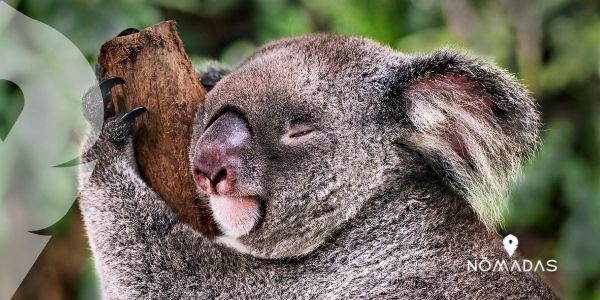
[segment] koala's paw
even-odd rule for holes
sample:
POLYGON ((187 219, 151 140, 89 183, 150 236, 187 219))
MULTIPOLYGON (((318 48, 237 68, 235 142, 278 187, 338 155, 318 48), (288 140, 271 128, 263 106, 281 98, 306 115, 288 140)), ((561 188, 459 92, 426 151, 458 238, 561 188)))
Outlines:
POLYGON ((82 156, 84 162, 106 158, 107 157, 116 156, 120 153, 128 153, 127 149, 131 139, 132 128, 137 117, 146 112, 146 108, 142 107, 137 107, 125 113, 117 114, 112 99, 111 88, 117 85, 126 83, 121 77, 110 77, 100 82, 98 86, 89 89, 83 98, 83 108, 84 116, 90 121, 92 129, 92 136, 99 131, 99 137, 82 156), (103 116, 103 123, 99 125, 93 122, 94 117, 100 114, 103 116), (95 105, 99 102, 103 103, 101 106, 95 105), (98 111, 98 107, 102 108, 102 112, 98 111))
POLYGON ((134 122, 137 117, 147 111, 145 107, 140 106, 132 109, 125 113, 117 115, 106 120, 101 133, 100 138, 103 141, 110 143, 117 148, 121 148, 126 146, 130 139, 134 122))

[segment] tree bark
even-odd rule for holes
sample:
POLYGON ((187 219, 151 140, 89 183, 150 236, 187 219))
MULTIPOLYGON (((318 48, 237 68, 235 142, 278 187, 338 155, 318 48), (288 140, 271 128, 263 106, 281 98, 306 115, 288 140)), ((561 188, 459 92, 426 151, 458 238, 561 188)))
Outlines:
POLYGON ((201 85, 199 75, 193 67, 186 53, 182 42, 177 33, 177 24, 173 21, 166 21, 130 35, 115 38, 102 45, 98 61, 103 77, 118 76, 125 80, 126 85, 113 88, 112 93, 116 111, 124 112, 138 106, 145 106, 148 111, 139 118, 133 132, 136 156, 140 171, 148 184, 162 197, 184 222, 208 236, 214 236, 217 229, 212 219, 205 199, 201 199, 197 196, 196 187, 191 174, 188 153, 192 131, 192 126, 196 110, 205 97, 206 92, 201 85))

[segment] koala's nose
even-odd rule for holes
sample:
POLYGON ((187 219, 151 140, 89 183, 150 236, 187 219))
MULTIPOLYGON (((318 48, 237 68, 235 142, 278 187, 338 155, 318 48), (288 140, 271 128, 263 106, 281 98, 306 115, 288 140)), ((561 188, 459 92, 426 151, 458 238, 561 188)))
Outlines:
POLYGON ((195 146, 193 164, 193 173, 194 179, 199 188, 205 192, 211 194, 227 195, 235 192, 236 188, 236 181, 243 172, 242 151, 249 146, 252 138, 247 122, 238 113, 228 112, 218 118, 202 135, 195 146))

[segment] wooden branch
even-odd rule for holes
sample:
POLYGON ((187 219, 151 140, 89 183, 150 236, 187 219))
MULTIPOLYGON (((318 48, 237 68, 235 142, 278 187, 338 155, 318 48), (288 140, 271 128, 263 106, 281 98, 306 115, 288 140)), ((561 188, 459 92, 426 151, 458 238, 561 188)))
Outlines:
POLYGON ((209 236, 213 236, 217 230, 207 206, 206 200, 197 197, 195 184, 191 175, 188 154, 194 116, 198 106, 204 99, 206 92, 201 85, 199 76, 192 66, 177 32, 177 27, 175 21, 166 21, 130 35, 114 38, 103 45, 97 63, 105 69, 103 76, 118 76, 124 78, 126 86, 114 87, 112 93, 117 112, 125 112, 137 106, 145 106, 149 111, 140 117, 134 130, 134 141, 137 161, 141 172, 148 184, 163 198, 185 223, 209 236))

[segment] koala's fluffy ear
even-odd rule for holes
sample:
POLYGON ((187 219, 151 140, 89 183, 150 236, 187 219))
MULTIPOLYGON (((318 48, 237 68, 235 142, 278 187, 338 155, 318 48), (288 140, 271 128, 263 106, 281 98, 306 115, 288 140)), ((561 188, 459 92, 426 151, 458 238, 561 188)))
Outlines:
POLYGON ((411 129, 404 141, 408 146, 421 153, 429 162, 434 170, 445 179, 448 184, 467 199, 489 229, 495 229, 502 221, 502 215, 506 205, 507 185, 513 181, 519 173, 521 165, 533 152, 538 141, 539 117, 533 100, 513 76, 478 60, 471 59, 451 51, 439 51, 429 56, 416 57, 411 64, 410 76, 403 80, 402 99, 411 129))

